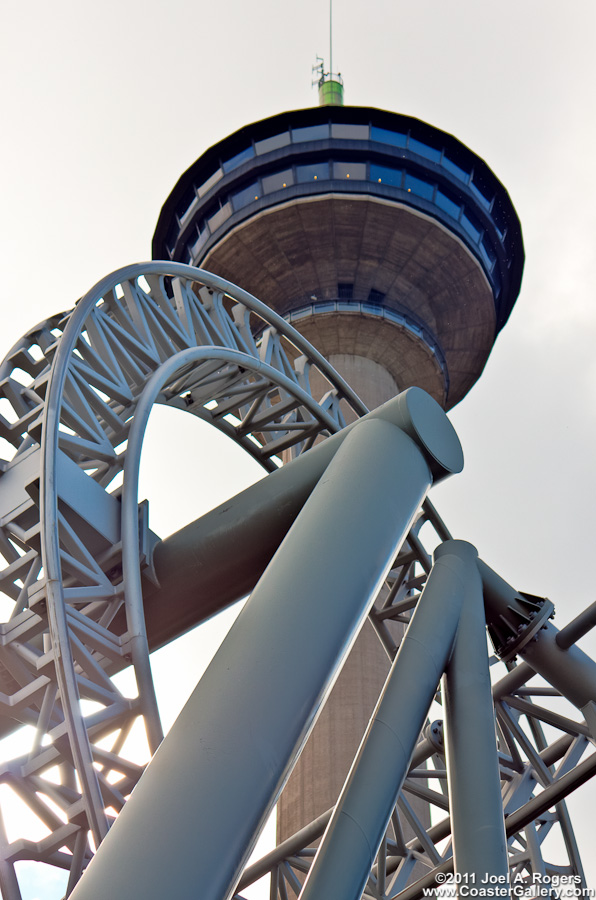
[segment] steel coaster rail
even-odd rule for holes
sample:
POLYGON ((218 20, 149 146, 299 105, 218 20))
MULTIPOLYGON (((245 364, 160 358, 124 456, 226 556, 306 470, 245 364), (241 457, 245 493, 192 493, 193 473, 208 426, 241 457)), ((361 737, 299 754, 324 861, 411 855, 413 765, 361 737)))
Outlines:
MULTIPOLYGON (((6 852, 8 869, 19 859, 37 859, 74 869, 71 887, 91 854, 85 835, 89 827, 97 845, 107 831, 106 808, 120 809, 143 768, 128 764, 121 750, 134 719, 143 716, 152 750, 160 740, 160 729, 145 650, 128 631, 116 633, 110 627, 124 601, 119 492, 113 483, 125 465, 128 438, 138 399, 148 378, 174 355, 202 346, 205 353, 159 400, 200 415, 226 432, 271 471, 279 466, 278 453, 298 454, 322 435, 339 430, 344 422, 340 401, 359 415, 365 409, 348 385, 279 317, 247 293, 214 276, 174 263, 147 263, 127 267, 102 280, 70 313, 44 322, 16 344, 3 365, 2 400, 6 417, 0 420, 0 435, 16 449, 4 465, 3 588, 15 602, 11 617, 3 627, 0 663, 9 693, 2 704, 4 714, 37 726, 37 737, 29 757, 3 765, 0 779, 11 783, 42 818, 51 835, 42 842, 13 842, 6 852), (115 687, 109 675, 129 664, 132 655, 139 685, 139 700, 125 698, 115 687), (316 367, 330 387, 322 404, 311 398, 308 370, 316 367), (62 775, 59 787, 46 782, 43 773, 57 764, 62 775), (36 797, 40 786, 61 811, 58 815, 36 797), (101 704, 96 712, 83 716, 80 699, 101 704), (253 319, 263 334, 258 346, 252 337, 253 319), (112 733, 118 734, 109 752, 101 744, 112 733), (46 733, 53 744, 44 747, 46 733)), ((7 900, 18 896, 12 875, 1 885, 7 900)), ((129 612, 138 638, 140 617, 129 604, 129 612)), ((147 530, 141 539, 141 562, 147 553, 147 530)))
POLYGON ((250 597, 238 621, 225 640, 73 895, 79 900, 119 890, 131 900, 161 898, 172 878, 159 857, 147 858, 145 827, 154 809, 160 812, 151 832, 168 858, 178 851, 176 890, 180 899, 199 895, 207 900, 230 898, 260 829, 281 790, 382 582, 433 479, 431 469, 446 474, 459 471, 463 461, 458 441, 441 407, 421 390, 413 388, 391 401, 403 428, 377 418, 357 422, 330 463, 250 597), (209 824, 198 841, 193 829, 197 809, 209 810, 209 824), (330 566, 319 550, 324 539, 337 565, 330 566), (350 510, 366 525, 366 531, 353 528, 350 510), (253 735, 249 742, 235 740, 236 735, 253 735), (304 649, 308 645, 308 665, 304 667, 304 649), (328 603, 333 593, 342 602, 328 603), (390 482, 378 475, 391 472, 390 482))
MULTIPOLYGON (((0 368, 0 437, 14 448, 0 468, 0 550, 5 562, 0 572, 1 588, 14 604, 8 620, 0 626, 0 726, 5 734, 19 722, 36 727, 29 754, 0 765, 0 782, 12 787, 46 827, 46 838, 10 840, 0 819, 0 888, 6 900, 21 900, 14 865, 21 860, 38 860, 70 870, 69 894, 92 855, 88 831, 98 840, 125 802, 144 769, 126 759, 125 742, 136 719, 143 718, 153 747, 160 741, 159 723, 148 672, 138 591, 125 598, 123 565, 129 574, 148 564, 151 537, 133 499, 144 419, 151 405, 147 385, 161 383, 156 400, 188 411, 219 427, 275 474, 283 456, 306 460, 316 439, 343 429, 346 405, 358 417, 367 410, 323 358, 282 319, 249 294, 210 274, 174 263, 146 263, 127 267, 102 280, 71 312, 43 322, 17 342, 0 368), (115 686, 110 676, 129 664, 133 655, 140 698, 127 698, 115 686), (309 370, 318 369, 330 388, 320 403, 310 395, 309 370), (125 468, 124 520, 117 481, 125 468), (195 360, 190 366, 176 367, 186 352, 195 360), (96 706, 83 714, 81 700, 96 706), (131 629, 120 614, 126 605, 131 629)), ((589 726, 566 717, 554 718, 546 708, 517 693, 535 671, 521 662, 495 686, 503 713, 498 720, 500 773, 508 806, 509 861, 513 872, 552 871, 541 856, 542 841, 557 821, 569 846, 568 874, 582 871, 565 809, 553 814, 537 802, 550 789, 557 802, 592 771, 590 725, 594 702, 585 675, 580 701, 589 726), (536 772, 545 778, 545 766, 553 782, 534 797, 536 772), (545 722, 563 736, 546 740, 542 727, 545 722), (536 824, 522 814, 523 809, 536 809, 536 824)), ((390 656, 398 652, 390 627, 391 620, 408 625, 428 576, 433 544, 451 536, 428 499, 387 575, 386 587, 369 614, 390 656)), ((394 810, 365 893, 383 899, 408 896, 415 861, 432 871, 451 864, 441 843, 450 833, 450 818, 404 842, 399 812, 394 810)), ((532 646, 549 607, 513 592, 520 602, 519 633, 498 633, 506 654, 532 646), (531 636, 522 623, 526 615, 534 622, 531 636)), ((275 896, 301 890, 295 872, 306 872, 312 857, 294 848, 293 856, 271 864, 275 896)), ((403 783, 403 797, 423 795, 444 813, 448 805, 444 791, 423 790, 412 771, 403 783)), ((437 781, 446 783, 441 742, 435 741, 433 759, 437 781)), ((532 658, 547 665, 552 649, 532 658)), ((589 614, 576 626, 574 634, 591 622, 589 614)))

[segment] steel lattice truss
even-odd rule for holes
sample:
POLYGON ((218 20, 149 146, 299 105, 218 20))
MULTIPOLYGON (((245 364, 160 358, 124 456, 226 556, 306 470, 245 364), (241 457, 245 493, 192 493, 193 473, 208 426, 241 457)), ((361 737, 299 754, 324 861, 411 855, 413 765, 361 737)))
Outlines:
MULTIPOLYGON (((42 861, 69 871, 69 894, 144 770, 126 757, 125 742, 137 722, 144 721, 150 751, 156 750, 162 736, 149 665, 139 571, 149 563, 152 538, 144 505, 137 498, 139 458, 148 414, 155 401, 186 410, 225 432, 270 471, 309 450, 317 440, 343 429, 346 419, 364 415, 365 407, 325 360, 283 320, 250 295, 210 274, 178 264, 150 263, 130 267, 104 279, 72 311, 43 322, 22 338, 1 364, 0 435, 15 451, 3 462, 0 483, 0 588, 12 609, 0 629, 0 711, 3 735, 25 724, 35 730, 28 755, 0 764, 0 784, 9 786, 44 825, 48 835, 36 843, 21 836, 11 841, 0 815, 0 886, 5 900, 20 900, 14 865, 23 860, 42 861), (133 665, 139 696, 124 696, 113 676, 133 665), (313 370, 327 387, 322 400, 315 400, 309 386, 313 370)), ((508 660, 509 673, 493 684, 501 777, 511 871, 530 880, 534 873, 584 876, 563 798, 596 770, 593 733, 582 715, 556 713, 548 699, 559 694, 548 684, 526 686, 536 673, 529 665, 508 660), (553 829, 560 831, 568 859, 564 865, 550 864, 543 843, 553 829)), ((452 864, 451 829, 440 721, 424 731, 364 894, 373 898, 415 898, 452 864), (429 803, 433 811, 431 828, 423 828, 411 805, 412 797, 429 803), (414 831, 415 839, 404 839, 404 822, 414 831)), ((451 536, 431 504, 426 500, 369 615, 390 658, 398 652, 390 622, 408 624, 430 571, 432 548, 451 536)), ((236 893, 271 872, 271 898, 296 897, 315 853, 311 846, 323 833, 331 813, 312 823, 245 871, 236 893)), ((543 603, 536 599, 530 618, 539 621, 543 603)))

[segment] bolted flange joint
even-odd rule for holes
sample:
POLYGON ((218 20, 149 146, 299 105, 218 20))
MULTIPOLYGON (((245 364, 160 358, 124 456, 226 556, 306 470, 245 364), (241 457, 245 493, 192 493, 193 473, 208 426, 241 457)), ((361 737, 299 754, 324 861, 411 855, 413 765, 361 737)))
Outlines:
POLYGON ((444 737, 443 720, 434 720, 433 722, 428 724, 425 729, 424 735, 432 745, 437 754, 444 755, 445 751, 444 737))
POLYGON ((485 609, 488 631, 496 653, 503 662, 509 662, 531 641, 554 614, 554 604, 547 598, 539 597, 528 593, 515 590, 483 562, 479 559, 479 567, 483 583, 485 609))

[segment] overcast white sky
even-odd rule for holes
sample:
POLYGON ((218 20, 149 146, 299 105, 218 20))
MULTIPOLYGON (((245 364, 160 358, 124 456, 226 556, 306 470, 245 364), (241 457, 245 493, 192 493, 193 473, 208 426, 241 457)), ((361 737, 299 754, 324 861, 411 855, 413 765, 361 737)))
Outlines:
MULTIPOLYGON (((594 110, 596 7, 591 0, 505 0, 491 4, 468 0, 420 0, 415 4, 334 0, 334 61, 346 80, 346 103, 382 107, 416 116, 454 134, 486 160, 509 191, 522 222, 527 260, 521 297, 479 383, 452 415, 466 454, 466 471, 438 490, 435 500, 455 535, 474 542, 486 560, 517 587, 552 598, 560 626, 593 600, 596 410, 595 166, 596 127, 594 110)), ((105 0, 101 5, 75 0, 3 4, 0 22, 0 67, 2 91, 0 290, 3 354, 23 332, 48 315, 71 306, 100 277, 123 264, 149 258, 152 234, 161 206, 180 174, 209 146, 245 123, 285 110, 316 104, 310 69, 316 54, 328 56, 328 6, 326 0, 190 3, 179 0, 105 0)), ((175 490, 156 444, 146 479, 155 486, 155 528, 164 534, 197 514, 207 481, 219 481, 228 495, 240 487, 229 480, 230 468, 214 479, 211 461, 196 448, 169 468, 182 472, 181 485, 197 484, 198 498, 160 514, 159 486, 171 497, 175 490)), ((596 789, 589 785, 572 802, 591 887, 596 885, 596 867, 589 854, 596 789)), ((189 693, 193 661, 180 662, 179 691, 189 693)), ((55 900, 48 884, 27 894, 26 900, 55 900)), ((183 439, 174 436, 167 451, 170 460, 183 439)))

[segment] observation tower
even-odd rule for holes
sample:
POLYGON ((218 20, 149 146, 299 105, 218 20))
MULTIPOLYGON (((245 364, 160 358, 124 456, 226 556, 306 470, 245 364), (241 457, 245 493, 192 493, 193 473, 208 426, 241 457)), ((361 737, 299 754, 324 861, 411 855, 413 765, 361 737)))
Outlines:
MULTIPOLYGON (((509 196, 487 164, 454 137, 412 117, 371 108, 342 106, 342 79, 334 76, 320 83, 320 107, 285 112, 244 127, 210 148, 182 175, 162 209, 153 240, 153 256, 204 268, 244 287, 285 318, 335 367, 371 410, 410 386, 422 387, 447 410, 467 394, 481 374, 499 331, 506 323, 519 291, 524 260, 520 225, 509 196)), ((334 805, 389 669, 389 659, 371 625, 365 626, 278 806, 278 838, 282 840, 334 805)), ((418 803, 417 812, 424 819, 424 804, 418 803)))
POLYGON ((154 261, 132 264, 103 277, 72 309, 50 316, 27 331, 0 363, 0 738, 18 734, 26 748, 0 763, 0 890, 3 900, 23 900, 20 866, 45 864, 63 870, 65 896, 80 900, 125 897, 129 900, 245 900, 247 888, 267 876, 271 899, 419 900, 454 872, 458 882, 514 883, 528 895, 554 878, 588 891, 564 798, 596 773, 596 665, 576 644, 596 623, 596 603, 558 631, 550 600, 514 589, 450 531, 426 495, 434 483, 462 470, 462 450, 446 413, 476 382, 517 297, 524 263, 520 227, 508 194, 483 161, 452 137, 412 118, 374 109, 342 107, 338 77, 319 85, 326 106, 284 113, 248 126, 208 150, 182 177, 163 208, 154 238, 154 261), (267 476, 169 537, 157 540, 137 487, 145 429, 155 402, 183 411, 220 430, 261 464, 267 476), (251 595, 167 736, 163 734, 148 654, 246 595, 251 595), (278 802, 278 847, 251 861, 257 837, 278 802), (4 803, 11 791, 29 818, 7 822, 4 803))

